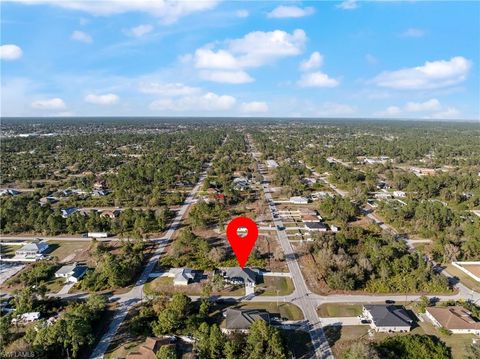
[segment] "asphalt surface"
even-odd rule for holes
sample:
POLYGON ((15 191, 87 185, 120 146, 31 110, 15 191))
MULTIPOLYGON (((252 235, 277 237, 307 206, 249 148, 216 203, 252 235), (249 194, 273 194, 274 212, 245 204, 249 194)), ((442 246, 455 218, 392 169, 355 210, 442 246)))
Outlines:
MULTIPOLYGON (((278 240, 284 252, 285 258, 294 283, 295 289, 289 301, 297 305, 302 311, 306 320, 308 321, 307 328, 311 338, 314 350, 314 353, 317 358, 333 358, 333 354, 323 331, 321 323, 316 312, 316 305, 308 298, 312 294, 308 289, 299 265, 297 260, 297 256, 290 243, 280 216, 278 216, 278 211, 271 195, 268 182, 263 179, 262 184, 265 197, 270 209, 275 226, 278 240)), ((251 152, 258 164, 260 160, 255 156, 256 150, 251 152)), ((250 145, 254 149, 253 144, 250 145)))
MULTIPOLYGON (((160 256, 164 251, 166 246, 171 240, 175 232, 179 227, 184 216, 190 205, 196 202, 195 196, 204 182, 206 175, 206 169, 200 177, 198 182, 189 194, 181 206, 174 219, 171 223, 166 233, 162 238, 154 240, 158 245, 154 253, 150 258, 141 275, 132 289, 128 293, 111 297, 110 301, 115 301, 120 305, 116 311, 107 331, 102 337, 94 349, 90 357, 92 359, 98 359, 103 357, 118 329, 125 318, 130 308, 136 304, 143 300, 143 287, 158 261, 160 256)), ((207 169, 212 165, 209 162, 207 169)))

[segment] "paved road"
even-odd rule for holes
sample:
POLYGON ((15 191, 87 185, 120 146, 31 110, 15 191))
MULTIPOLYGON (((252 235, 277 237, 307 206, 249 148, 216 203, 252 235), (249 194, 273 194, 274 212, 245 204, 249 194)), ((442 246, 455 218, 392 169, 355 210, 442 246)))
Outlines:
MULTIPOLYGON (((455 287, 458 291, 458 294, 453 296, 428 296, 431 298, 440 298, 441 300, 458 299, 462 299, 471 300, 475 302, 480 302, 480 294, 468 288, 460 282, 452 275, 445 270, 438 266, 440 272, 448 278, 453 283, 455 283, 455 287)), ((378 224, 384 230, 394 235, 398 235, 398 231, 393 227, 385 223, 370 210, 362 208, 363 213, 367 215, 373 222, 378 224)), ((314 176, 320 179, 341 196, 344 197, 348 196, 349 192, 339 189, 324 177, 323 177, 310 166, 305 166, 310 170, 311 170, 314 176)), ((398 240, 403 240, 411 250, 415 250, 414 244, 419 243, 427 243, 431 240, 411 240, 402 236, 397 236, 398 240)), ((407 299, 409 300, 418 300, 419 296, 406 296, 413 299, 407 299)), ((430 261, 433 266, 437 267, 437 263, 430 261)), ((334 298, 336 296, 327 296, 329 300, 334 298)), ((360 296, 360 299, 367 299, 363 296, 360 296)), ((395 300, 396 300, 395 296, 389 296, 395 300)), ((342 296, 345 302, 345 296, 342 296)), ((400 298, 403 296, 397 296, 400 298)), ((340 303, 343 300, 339 300, 340 303)))
MULTIPOLYGON (((134 286, 128 293, 111 297, 110 300, 119 303, 119 307, 116 311, 107 331, 102 337, 90 356, 91 359, 103 358, 103 357, 118 329, 128 313, 129 308, 143 299, 143 287, 158 261, 166 246, 171 240, 176 230, 178 229, 183 218, 190 205, 196 202, 195 196, 204 182, 206 175, 206 169, 201 175, 197 184, 191 191, 181 206, 175 217, 171 223, 166 233, 162 238, 151 240, 158 244, 154 253, 150 258, 141 275, 134 286)), ((209 162, 207 169, 212 165, 209 162)))
MULTIPOLYGON (((285 255, 286 261, 294 283, 295 289, 291 302, 300 307, 303 312, 305 318, 308 322, 307 328, 312 340, 316 358, 334 358, 322 328, 322 325, 317 315, 315 304, 308 298, 312 294, 307 287, 297 260, 297 257, 290 243, 285 230, 277 230, 277 237, 285 255)), ((273 220, 276 228, 285 228, 279 216, 273 214, 278 213, 269 189, 269 184, 262 175, 263 178, 262 185, 265 197, 269 205, 273 220)), ((252 143, 250 138, 248 138, 252 149, 252 154, 256 161, 259 162, 256 151, 252 143)))

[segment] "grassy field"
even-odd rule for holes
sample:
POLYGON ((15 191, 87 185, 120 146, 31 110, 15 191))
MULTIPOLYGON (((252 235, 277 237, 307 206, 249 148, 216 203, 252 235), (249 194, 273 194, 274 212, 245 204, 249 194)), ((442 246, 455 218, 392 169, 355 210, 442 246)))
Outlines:
MULTIPOLYGON (((348 326, 338 327, 326 326, 324 330, 335 357, 341 358, 344 351, 354 343, 360 340, 369 340, 380 341, 390 336, 397 335, 410 335, 406 333, 397 333, 393 334, 385 333, 375 333, 371 338, 368 334, 369 326, 348 326)), ((439 333, 437 329, 429 322, 418 322, 419 326, 415 327, 409 334, 432 335, 437 337, 449 347, 451 347, 452 359, 463 359, 465 356, 465 349, 467 345, 471 344, 474 337, 474 335, 446 335, 439 333)))
POLYGON ((452 354, 452 359, 461 359, 465 358, 465 350, 467 345, 470 345, 475 337, 474 335, 461 335, 457 334, 449 335, 442 334, 429 322, 420 322, 421 330, 426 334, 430 335, 434 335, 440 338, 447 346, 451 348, 452 354))
POLYGON ((300 320, 304 319, 303 314, 299 307, 290 303, 286 303, 278 302, 278 306, 276 302, 249 302, 245 303, 243 302, 238 305, 238 308, 253 309, 262 309, 267 311, 272 314, 277 313, 283 318, 287 318, 289 320, 300 320))
POLYGON ((278 296, 276 295, 282 296, 291 294, 294 290, 294 285, 292 279, 287 277, 271 277, 265 276, 267 277, 263 277, 263 283, 259 284, 256 288, 256 292, 263 296, 278 296))
POLYGON ((321 305, 317 308, 317 312, 320 317, 352 317, 360 315, 362 311, 362 304, 344 304, 330 303, 326 303, 321 305))
POLYGON ((15 251, 22 247, 21 246, 11 245, 1 245, 0 248, 0 253, 2 257, 7 258, 12 257, 15 255, 15 251))
POLYGON ((65 261, 67 262, 74 261, 77 254, 79 254, 90 247, 90 242, 82 241, 49 241, 48 244, 52 247, 52 251, 48 254, 58 258, 59 261, 65 261))
POLYGON ((46 283, 47 288, 49 293, 57 293, 65 284, 65 279, 61 278, 53 278, 47 282, 46 283))

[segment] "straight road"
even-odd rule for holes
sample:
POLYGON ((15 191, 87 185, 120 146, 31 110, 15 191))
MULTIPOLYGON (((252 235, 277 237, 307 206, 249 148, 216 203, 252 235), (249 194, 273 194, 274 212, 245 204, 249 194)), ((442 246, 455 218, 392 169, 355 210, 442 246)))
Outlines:
MULTIPOLYGON (((262 185, 266 201, 268 202, 271 213, 276 229, 278 240, 284 252, 287 264, 293 280, 295 288, 293 297, 291 301, 301 308, 305 318, 308 322, 307 327, 313 343, 315 357, 328 359, 333 358, 333 354, 323 331, 321 323, 316 312, 316 307, 309 297, 312 293, 308 289, 299 265, 297 259, 296 253, 294 252, 284 228, 283 222, 277 214, 277 210, 269 189, 269 184, 262 175, 262 185)), ((260 162, 256 151, 251 141, 250 137, 247 137, 250 144, 252 155, 257 162, 260 162)))
POLYGON ((107 331, 102 337, 91 354, 90 359, 98 359, 103 357, 118 329, 125 318, 130 308, 143 299, 143 287, 154 268, 165 248, 172 239, 173 235, 180 226, 182 220, 186 212, 191 205, 196 202, 195 198, 204 181, 206 176, 206 172, 212 163, 208 163, 207 168, 201 175, 198 182, 189 194, 179 209, 175 217, 169 226, 167 231, 163 238, 151 240, 158 245, 154 253, 150 258, 135 285, 128 293, 121 295, 111 297, 110 300, 119 303, 119 307, 116 311, 107 331))

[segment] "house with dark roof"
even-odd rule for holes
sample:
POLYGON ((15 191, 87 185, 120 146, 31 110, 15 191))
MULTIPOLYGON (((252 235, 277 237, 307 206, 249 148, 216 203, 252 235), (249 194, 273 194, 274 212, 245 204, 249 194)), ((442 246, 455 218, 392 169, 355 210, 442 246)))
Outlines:
POLYGON ((362 313, 365 318, 370 321, 370 327, 378 332, 409 332, 413 324, 413 319, 408 314, 403 307, 399 307, 394 305, 385 305, 377 304, 375 305, 364 305, 362 313))
POLYGON ((229 268, 225 268, 221 270, 223 276, 225 281, 230 284, 238 285, 242 285, 242 284, 246 285, 255 286, 258 280, 260 274, 260 270, 252 268, 230 267, 229 268))
POLYGON ((248 310, 240 309, 229 308, 223 313, 225 320, 221 328, 222 332, 228 334, 234 332, 241 332, 245 333, 248 332, 252 324, 257 320, 261 320, 270 323, 270 316, 268 312, 264 311, 256 310, 252 309, 248 310))
POLYGON ((304 222, 305 228, 307 231, 314 232, 314 231, 319 232, 326 232, 327 230, 327 226, 322 222, 318 221, 316 222, 304 222))
POLYGON ((480 322, 477 321, 472 317, 470 312, 461 306, 452 306, 448 307, 426 307, 426 316, 436 327, 443 327, 455 334, 471 334, 480 335, 480 322))
POLYGON ((74 207, 70 207, 62 209, 61 210, 61 214, 63 218, 67 218, 78 211, 78 209, 74 207))

